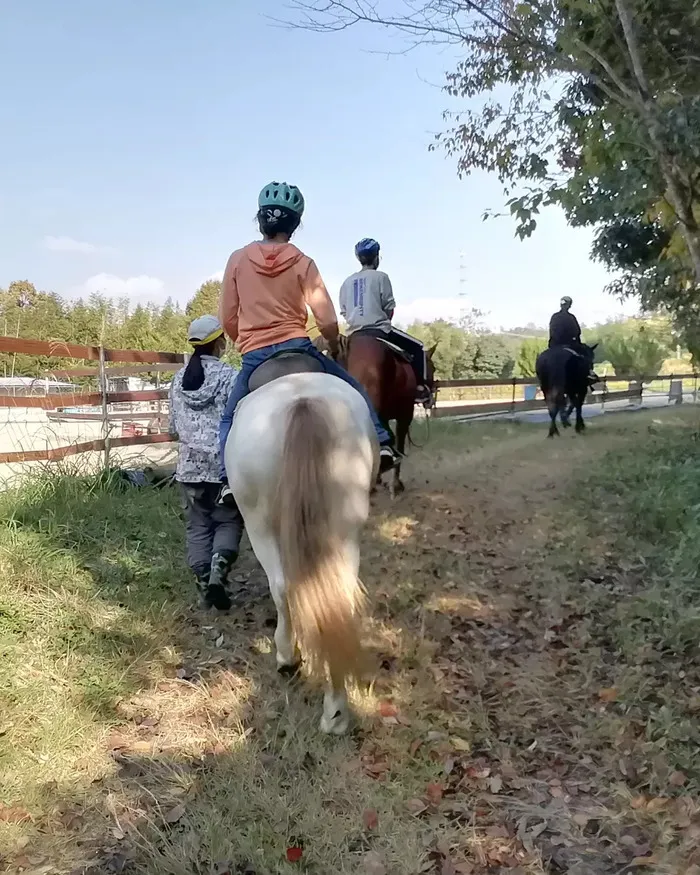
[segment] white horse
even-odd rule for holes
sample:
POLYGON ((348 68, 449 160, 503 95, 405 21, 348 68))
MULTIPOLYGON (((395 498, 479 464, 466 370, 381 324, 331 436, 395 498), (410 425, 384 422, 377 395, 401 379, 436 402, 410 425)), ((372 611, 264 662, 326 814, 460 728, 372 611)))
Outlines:
POLYGON ((353 388, 336 377, 322 373, 296 373, 273 380, 246 397, 238 407, 225 450, 225 463, 230 485, 243 516, 251 545, 267 576, 279 617, 275 635, 277 666, 282 673, 296 673, 303 655, 312 675, 323 680, 326 685, 321 730, 340 736, 347 730, 350 718, 345 682, 362 674, 361 628, 365 607, 365 592, 359 580, 359 537, 369 512, 369 493, 378 471, 378 449, 375 434, 364 399, 353 388))

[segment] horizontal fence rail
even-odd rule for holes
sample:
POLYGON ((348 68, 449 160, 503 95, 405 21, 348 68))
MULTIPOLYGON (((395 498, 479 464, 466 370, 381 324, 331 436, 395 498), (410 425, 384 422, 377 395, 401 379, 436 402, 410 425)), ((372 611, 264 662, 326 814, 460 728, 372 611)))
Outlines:
MULTIPOLYGON (((433 418, 446 418, 473 415, 496 414, 534 411, 547 409, 543 398, 517 399, 514 394, 517 386, 540 386, 536 377, 524 378, 514 378, 488 379, 473 378, 453 380, 437 381, 438 399, 440 389, 454 389, 492 387, 511 387, 512 396, 480 402, 462 403, 455 402, 441 407, 437 406, 430 411, 433 418)), ((604 388, 588 394, 585 404, 598 404, 624 400, 642 399, 645 384, 661 381, 668 383, 681 382, 685 380, 694 380, 697 392, 698 373, 693 372, 680 374, 647 375, 631 378, 622 378, 618 376, 606 376, 599 378, 598 383, 604 388), (608 390, 608 384, 628 384, 628 389, 608 390)))
POLYGON ((100 347, 69 344, 59 341, 41 341, 0 336, 0 352, 57 358, 71 358, 81 360, 100 361, 102 353, 104 362, 148 363, 184 363, 184 354, 171 352, 165 352, 113 349, 104 349, 100 347))
MULTIPOLYGON (((72 359, 78 362, 97 362, 91 366, 78 365, 47 371, 45 376, 18 387, 28 394, 0 394, 0 409, 26 408, 45 412, 46 422, 56 424, 76 422, 100 423, 103 437, 93 440, 78 440, 66 446, 0 452, 0 464, 22 462, 53 461, 86 452, 104 452, 104 464, 108 466, 110 451, 115 448, 169 443, 175 439, 168 433, 147 433, 112 438, 111 427, 118 422, 138 424, 152 423, 161 428, 167 416, 159 407, 168 396, 168 389, 159 388, 160 373, 173 373, 183 365, 186 356, 173 352, 109 349, 96 346, 69 344, 58 341, 41 341, 0 336, 0 353, 37 356, 53 359, 72 359), (143 373, 155 374, 156 388, 133 391, 109 391, 109 381, 143 373), (80 394, 78 385, 70 381, 90 377, 98 379, 99 391, 92 389, 80 394), (156 404, 156 409, 146 409, 111 411, 109 406, 126 403, 156 404), (49 376, 55 380, 69 381, 58 386, 47 380, 49 376), (42 388, 46 394, 38 395, 35 390, 42 388), (122 363, 114 368, 109 363, 122 363)), ((489 401, 478 399, 473 403, 443 403, 432 410, 432 416, 442 418, 545 409, 542 398, 516 398, 516 387, 538 386, 536 377, 502 378, 471 378, 437 381, 437 390, 508 387, 512 390, 503 397, 489 401)), ((645 384, 662 381, 676 385, 675 397, 682 394, 682 381, 694 380, 696 396, 698 375, 694 372, 621 378, 617 376, 601 377, 599 383, 603 389, 589 394, 588 403, 641 399, 645 384), (627 388, 609 389, 609 385, 627 384, 627 388)))
POLYGON ((115 437, 110 434, 114 422, 147 421, 162 423, 166 416, 159 410, 138 410, 126 412, 111 412, 108 405, 131 403, 160 403, 168 398, 168 390, 159 388, 131 391, 109 391, 109 381, 114 378, 149 373, 159 374, 177 371, 186 361, 182 353, 142 350, 111 349, 94 346, 70 344, 59 341, 44 341, 0 336, 0 353, 97 362, 96 366, 48 370, 45 378, 38 378, 23 388, 32 392, 44 388, 46 395, 16 394, 0 395, 0 409, 32 409, 46 411, 47 421, 58 425, 62 422, 89 422, 101 424, 103 437, 97 439, 77 441, 65 446, 15 450, 0 453, 0 464, 46 461, 54 461, 86 452, 103 452, 105 467, 109 464, 109 453, 114 448, 170 443, 175 439, 169 433, 143 434, 115 437), (56 380, 69 380, 93 376, 99 380, 99 391, 69 391, 79 386, 54 386, 48 379, 48 375, 56 380), (107 363, 127 363, 119 367, 107 367, 107 363), (94 413, 83 410, 94 407, 94 413))

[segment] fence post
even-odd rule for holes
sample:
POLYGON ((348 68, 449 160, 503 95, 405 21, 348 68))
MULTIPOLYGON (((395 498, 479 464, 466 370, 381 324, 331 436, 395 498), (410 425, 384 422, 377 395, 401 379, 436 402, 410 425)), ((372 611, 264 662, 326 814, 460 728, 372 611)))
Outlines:
POLYGON ((104 467, 106 471, 109 467, 110 453, 110 430, 108 400, 108 383, 105 362, 105 352, 104 347, 100 344, 99 351, 99 374, 100 390, 102 398, 102 429, 104 444, 104 467))
POLYGON ((511 412, 511 416, 515 417, 516 407, 515 408, 516 401, 515 395, 516 393, 516 379, 514 376, 512 379, 512 393, 511 412))
POLYGON ((698 397, 698 374, 694 372, 694 382, 693 403, 697 405, 698 397))

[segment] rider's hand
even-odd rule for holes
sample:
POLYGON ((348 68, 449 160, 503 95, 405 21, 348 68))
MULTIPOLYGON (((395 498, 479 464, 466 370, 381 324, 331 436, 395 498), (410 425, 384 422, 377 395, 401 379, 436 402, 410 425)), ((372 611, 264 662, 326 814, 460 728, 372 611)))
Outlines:
POLYGON ((339 343, 339 335, 337 335, 328 341, 329 355, 335 360, 338 356, 340 348, 339 343))

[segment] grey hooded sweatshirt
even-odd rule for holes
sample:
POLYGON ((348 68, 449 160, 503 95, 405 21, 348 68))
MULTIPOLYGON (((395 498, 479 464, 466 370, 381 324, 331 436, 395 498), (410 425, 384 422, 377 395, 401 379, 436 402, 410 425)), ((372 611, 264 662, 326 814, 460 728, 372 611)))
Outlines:
POLYGON ((172 381, 170 393, 170 432, 178 435, 179 447, 176 480, 185 483, 220 483, 219 424, 238 371, 213 356, 202 355, 201 359, 205 375, 203 385, 198 390, 186 391, 182 388, 183 369, 177 372, 172 381))

